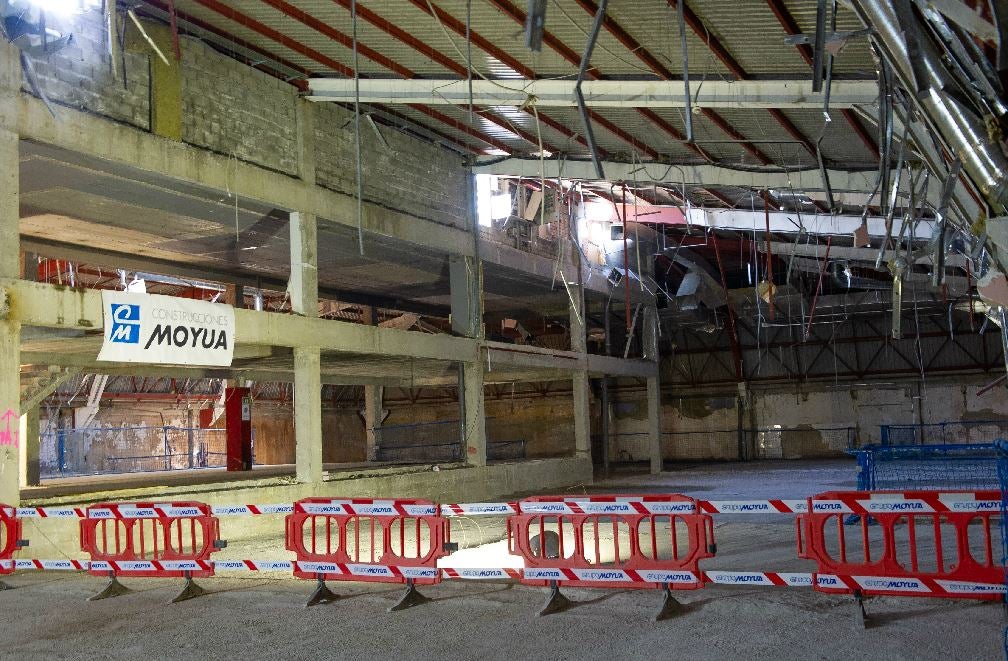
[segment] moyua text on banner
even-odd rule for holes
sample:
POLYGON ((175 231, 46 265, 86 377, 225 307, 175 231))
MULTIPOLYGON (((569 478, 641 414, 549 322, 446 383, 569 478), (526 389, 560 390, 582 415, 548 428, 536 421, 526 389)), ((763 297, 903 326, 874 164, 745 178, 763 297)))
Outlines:
POLYGON ((104 341, 97 361, 214 366, 230 366, 232 362, 235 336, 235 320, 233 307, 227 305, 161 295, 106 291, 102 291, 104 326, 104 341))

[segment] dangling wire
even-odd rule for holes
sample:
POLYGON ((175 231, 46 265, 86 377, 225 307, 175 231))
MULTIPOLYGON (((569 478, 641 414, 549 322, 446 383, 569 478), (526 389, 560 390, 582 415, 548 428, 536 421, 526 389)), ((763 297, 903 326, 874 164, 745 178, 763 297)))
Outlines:
POLYGON ((358 44, 356 0, 351 0, 352 45, 355 96, 354 105, 355 149, 356 171, 356 202, 359 254, 363 257, 364 251, 362 197, 363 193, 362 188, 361 134, 360 125, 360 81, 358 55, 358 44))

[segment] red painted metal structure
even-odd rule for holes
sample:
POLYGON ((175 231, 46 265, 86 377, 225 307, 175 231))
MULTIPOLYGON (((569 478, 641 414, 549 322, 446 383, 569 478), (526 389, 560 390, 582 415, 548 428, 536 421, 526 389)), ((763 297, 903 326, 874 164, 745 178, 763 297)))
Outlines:
POLYGON ((294 503, 293 512, 286 517, 286 548, 296 554, 294 577, 318 580, 318 587, 307 605, 330 602, 337 598, 325 585, 326 580, 380 582, 406 584, 409 588, 400 603, 389 610, 398 610, 417 605, 428 600, 414 589, 417 584, 430 585, 440 583, 442 577, 436 561, 449 552, 449 528, 438 504, 426 500, 410 499, 389 500, 310 498, 294 503))
POLYGON ((252 402, 249 388, 230 388, 225 388, 225 422, 227 443, 226 447, 227 457, 226 465, 228 471, 244 471, 251 470, 253 463, 252 432, 251 418, 252 402))
POLYGON ((0 575, 12 574, 15 568, 14 553, 19 549, 29 545, 27 541, 22 539, 22 521, 17 517, 15 508, 5 505, 0 505, 0 575))

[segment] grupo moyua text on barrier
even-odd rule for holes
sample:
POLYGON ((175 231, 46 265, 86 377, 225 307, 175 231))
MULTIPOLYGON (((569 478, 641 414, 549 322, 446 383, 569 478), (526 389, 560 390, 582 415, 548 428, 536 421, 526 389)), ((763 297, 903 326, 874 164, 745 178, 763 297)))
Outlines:
POLYGON ((220 537, 219 523, 208 504, 187 501, 164 503, 101 503, 88 506, 80 523, 80 548, 91 557, 87 571, 93 575, 109 577, 109 583, 103 591, 89 599, 94 600, 120 595, 131 591, 118 582, 118 577, 186 578, 184 588, 172 601, 176 602, 200 596, 206 592, 191 579, 214 576, 214 566, 210 556, 227 545, 220 537))
POLYGON ((520 580, 523 584, 552 587, 551 595, 540 615, 566 610, 571 604, 560 592, 559 585, 618 588, 657 588, 665 591, 665 602, 656 619, 664 619, 681 609, 670 591, 702 588, 705 581, 697 562, 714 556, 715 550, 712 516, 701 513, 696 499, 677 494, 655 495, 581 496, 545 496, 526 498, 517 503, 517 512, 509 517, 507 523, 509 551, 522 557, 526 566, 520 580))
POLYGON ((318 580, 318 586, 307 605, 330 602, 339 598, 325 584, 326 580, 401 583, 407 584, 407 590, 401 601, 388 610, 399 610, 424 603, 427 599, 416 590, 416 585, 440 583, 442 576, 436 562, 454 548, 449 539, 449 528, 438 504, 427 500, 409 499, 388 500, 309 498, 294 503, 293 512, 286 517, 286 548, 295 553, 294 575, 299 578, 318 580))
POLYGON ((1005 572, 999 552, 995 552, 994 533, 1000 522, 1001 495, 998 490, 968 492, 957 491, 825 492, 809 498, 807 512, 796 517, 798 557, 816 561, 817 569, 813 576, 813 589, 826 593, 853 594, 857 601, 857 615, 862 624, 865 616, 862 597, 869 595, 889 595, 1002 600, 1005 572), (845 528, 845 519, 855 517, 855 527, 845 528))

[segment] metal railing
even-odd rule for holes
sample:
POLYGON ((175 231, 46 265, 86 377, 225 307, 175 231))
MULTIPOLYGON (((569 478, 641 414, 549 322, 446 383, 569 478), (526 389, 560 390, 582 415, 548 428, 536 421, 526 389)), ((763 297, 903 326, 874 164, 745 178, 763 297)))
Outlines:
POLYGON ((909 445, 933 445, 967 443, 990 443, 1000 438, 1008 438, 1008 420, 994 420, 992 421, 948 421, 924 424, 892 424, 880 426, 880 441, 882 445, 904 446, 909 445))
MULTIPOLYGON (((692 431, 662 432, 662 458, 673 461, 705 461, 757 459, 789 459, 844 456, 845 451, 857 445, 857 433, 855 427, 832 427, 828 428, 799 428, 723 429, 692 431)), ((609 435, 614 448, 612 458, 616 462, 646 461, 650 455, 647 432, 626 432, 609 435)))
MULTIPOLYGON (((457 419, 431 422, 397 425, 385 425, 373 428, 375 436, 377 461, 389 463, 415 463, 458 462, 466 460, 461 437, 460 423, 457 419)), ((505 431, 509 437, 514 433, 505 425, 494 425, 494 418, 487 418, 487 459, 493 461, 520 460, 526 458, 527 442, 523 439, 501 438, 505 431)))
POLYGON ((40 436, 40 470, 42 478, 180 470, 222 467, 226 465, 226 430, 218 428, 209 429, 168 426, 118 426, 45 430, 40 436))

